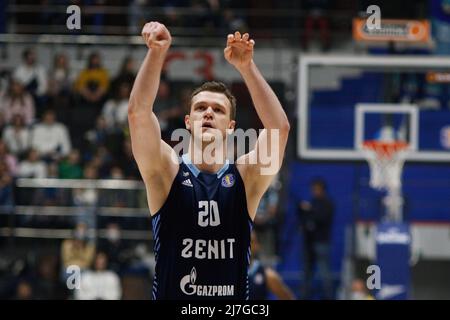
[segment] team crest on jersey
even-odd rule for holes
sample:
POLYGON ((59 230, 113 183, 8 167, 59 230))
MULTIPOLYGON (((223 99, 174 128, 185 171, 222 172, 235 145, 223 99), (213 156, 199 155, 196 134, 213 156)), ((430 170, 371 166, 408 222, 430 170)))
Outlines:
POLYGON ((227 187, 232 187, 234 185, 235 181, 235 179, 234 174, 226 174, 222 179, 222 186, 227 187))
POLYGON ((191 180, 189 178, 185 180, 182 182, 182 185, 189 186, 189 187, 193 187, 191 180))
POLYGON ((183 170, 183 176, 185 177, 189 176, 189 172, 184 172, 183 170))

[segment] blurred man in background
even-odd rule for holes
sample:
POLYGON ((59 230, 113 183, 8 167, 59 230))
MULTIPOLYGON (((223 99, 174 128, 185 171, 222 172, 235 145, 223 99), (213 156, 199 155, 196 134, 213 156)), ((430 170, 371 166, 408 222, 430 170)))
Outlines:
POLYGON ((304 276, 303 299, 312 299, 314 295, 312 291, 315 265, 317 266, 323 286, 323 298, 328 299, 333 299, 333 286, 329 260, 330 250, 330 239, 334 208, 332 200, 328 197, 326 185, 325 181, 321 179, 314 179, 311 184, 311 189, 312 197, 311 202, 302 201, 299 205, 298 211, 303 235, 304 249, 303 255, 304 259, 304 276))
POLYGON ((78 300, 119 300, 122 295, 122 290, 120 280, 117 274, 113 271, 108 269, 108 256, 103 252, 98 252, 95 258, 94 266, 93 270, 89 269, 82 273, 80 289, 75 291, 75 298, 78 300))

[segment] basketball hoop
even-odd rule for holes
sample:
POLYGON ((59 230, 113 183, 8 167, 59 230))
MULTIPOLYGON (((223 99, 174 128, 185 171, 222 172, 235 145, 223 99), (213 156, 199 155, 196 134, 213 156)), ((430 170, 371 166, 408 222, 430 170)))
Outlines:
POLYGON ((369 165, 371 173, 370 184, 371 187, 378 190, 386 190, 387 194, 383 201, 387 209, 387 214, 386 219, 394 221, 401 221, 402 217, 402 213, 403 201, 401 189, 401 175, 405 159, 410 145, 402 141, 386 141, 370 140, 363 143, 363 150, 369 165))
POLYGON ((387 141, 369 140, 363 142, 363 150, 369 165, 371 173, 370 184, 371 187, 379 190, 392 190, 401 188, 401 174, 409 145, 403 141, 387 141))

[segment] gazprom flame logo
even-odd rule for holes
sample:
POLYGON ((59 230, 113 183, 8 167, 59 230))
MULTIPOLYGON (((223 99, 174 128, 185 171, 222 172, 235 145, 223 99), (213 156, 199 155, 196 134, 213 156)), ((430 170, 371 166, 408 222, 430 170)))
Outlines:
POLYGON ((180 282, 180 287, 183 292, 187 295, 192 295, 196 293, 196 289, 195 282, 197 277, 197 273, 195 268, 194 266, 191 270, 190 274, 183 277, 180 282))
POLYGON ((180 284, 180 288, 183 293, 187 295, 208 296, 214 297, 217 296, 226 296, 230 297, 234 296, 235 290, 233 284, 229 285, 217 285, 207 284, 209 285, 201 284, 196 284, 197 274, 195 267, 194 266, 191 270, 190 274, 186 275, 181 279, 180 284))

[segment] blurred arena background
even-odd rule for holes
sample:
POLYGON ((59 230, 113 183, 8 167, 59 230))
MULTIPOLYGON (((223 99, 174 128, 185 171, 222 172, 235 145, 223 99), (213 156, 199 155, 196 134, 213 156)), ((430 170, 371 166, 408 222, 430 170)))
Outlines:
POLYGON ((282 172, 262 201, 254 224, 262 245, 261 260, 278 271, 298 299, 450 299, 450 2, 446 0, 385 1, 365 0, 133 0, 39 0, 0 1, 0 299, 150 299, 154 262, 151 226, 144 189, 132 155, 127 125, 127 102, 135 74, 147 50, 140 37, 142 24, 153 19, 165 23, 174 38, 154 108, 160 121, 163 138, 169 142, 172 130, 183 126, 183 115, 188 112, 189 90, 202 81, 216 79, 229 84, 238 101, 237 124, 244 129, 261 127, 244 83, 222 57, 227 34, 236 30, 248 31, 256 41, 255 60, 279 97, 291 121, 291 136, 282 172), (394 130, 393 139, 415 145, 415 149, 407 155, 401 178, 402 218, 397 225, 406 226, 407 241, 397 241, 402 234, 394 230, 384 239, 376 229, 386 216, 385 193, 371 188, 369 166, 356 141, 378 140, 386 128, 394 130), (329 223, 331 235, 320 243, 330 252, 330 274, 320 268, 327 258, 319 258, 312 275, 305 271, 307 220, 302 212, 312 196, 310 188, 312 181, 323 181, 334 208, 329 223), (391 291, 366 286, 369 265, 380 265, 381 281, 390 278, 391 291), (66 286, 71 274, 66 268, 77 264, 88 276, 83 281, 88 290, 71 290, 66 286), (405 116, 380 110, 358 118, 358 109, 364 105, 397 107, 408 106, 413 112, 405 116), (381 15, 381 31, 373 33, 365 25, 369 5, 378 5, 381 15), (66 22, 70 15, 66 10, 71 4, 81 7, 81 29, 68 30, 66 22), (382 246, 390 240, 399 245, 385 255, 382 246), (331 297, 325 293, 324 277, 332 282, 331 297), (303 292, 309 277, 312 288, 307 296, 303 292))

